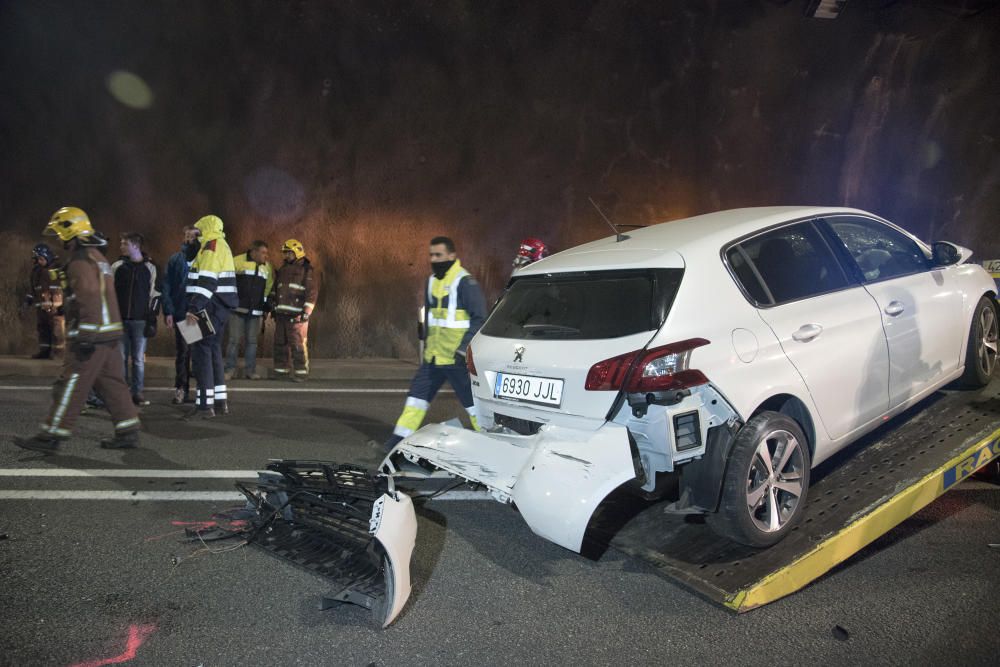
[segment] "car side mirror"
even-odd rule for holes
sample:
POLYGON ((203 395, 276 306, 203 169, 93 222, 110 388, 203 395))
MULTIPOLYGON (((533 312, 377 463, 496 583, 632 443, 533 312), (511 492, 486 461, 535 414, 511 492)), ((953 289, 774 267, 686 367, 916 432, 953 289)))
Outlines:
POLYGON ((935 242, 932 247, 933 262, 935 266, 949 266, 958 264, 971 255, 972 252, 951 243, 950 242, 935 242), (965 253, 961 252, 965 250, 965 253))

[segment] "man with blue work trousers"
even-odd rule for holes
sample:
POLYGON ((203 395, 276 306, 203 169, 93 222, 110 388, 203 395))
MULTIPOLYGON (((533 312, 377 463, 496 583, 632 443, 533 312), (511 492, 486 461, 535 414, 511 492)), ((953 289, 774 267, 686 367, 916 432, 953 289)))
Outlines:
POLYGON ((169 258, 162 286, 161 302, 166 327, 173 330, 175 342, 175 374, 173 404, 178 405, 190 402, 191 349, 175 325, 177 317, 182 319, 186 316, 187 305, 186 282, 189 268, 195 259, 200 248, 198 240, 200 231, 191 224, 183 228, 183 242, 180 250, 169 258))
POLYGON ((197 380, 197 405, 184 418, 213 418, 218 414, 225 415, 229 413, 222 352, 223 333, 231 310, 237 307, 238 302, 234 259, 223 230, 223 221, 214 214, 199 219, 195 226, 200 232, 199 249, 189 269, 186 285, 188 302, 186 320, 191 325, 199 325, 199 313, 204 312, 215 331, 191 345, 193 370, 197 380))
POLYGON ((484 323, 487 313, 485 298, 478 283, 462 266, 457 256, 454 242, 449 237, 439 236, 430 241, 430 261, 432 273, 428 280, 425 297, 425 329, 427 333, 423 357, 419 368, 411 383, 404 409, 395 426, 393 433, 384 444, 385 451, 389 451, 421 426, 431 401, 447 379, 467 412, 474 429, 479 429, 466 362, 466 347, 484 323))

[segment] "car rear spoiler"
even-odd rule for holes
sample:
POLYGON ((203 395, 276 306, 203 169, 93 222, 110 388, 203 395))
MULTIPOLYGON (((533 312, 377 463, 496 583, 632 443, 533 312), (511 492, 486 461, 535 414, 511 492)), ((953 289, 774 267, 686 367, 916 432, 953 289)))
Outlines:
POLYGON ((370 610, 374 621, 386 628, 398 616, 410 594, 410 561, 416 538, 416 518, 411 499, 395 489, 392 478, 372 474, 360 467, 320 461, 277 460, 269 463, 266 471, 259 472, 257 486, 236 485, 248 498, 248 509, 252 511, 247 530, 247 540, 278 556, 332 580, 336 585, 335 594, 321 598, 320 609, 340 603, 357 604, 370 610))

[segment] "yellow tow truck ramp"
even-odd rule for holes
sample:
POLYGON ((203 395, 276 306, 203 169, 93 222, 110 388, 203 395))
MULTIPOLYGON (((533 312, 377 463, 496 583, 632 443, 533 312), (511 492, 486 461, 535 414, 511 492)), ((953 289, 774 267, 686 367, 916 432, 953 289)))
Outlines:
POLYGON ((595 521, 596 540, 607 540, 611 547, 652 564, 663 573, 712 601, 738 612, 745 612, 796 592, 883 535, 978 470, 1000 461, 1000 381, 980 391, 941 391, 814 470, 805 514, 787 538, 769 549, 758 550, 721 539, 702 523, 664 512, 667 502, 644 507, 637 513, 635 502, 622 499, 610 503, 595 521))

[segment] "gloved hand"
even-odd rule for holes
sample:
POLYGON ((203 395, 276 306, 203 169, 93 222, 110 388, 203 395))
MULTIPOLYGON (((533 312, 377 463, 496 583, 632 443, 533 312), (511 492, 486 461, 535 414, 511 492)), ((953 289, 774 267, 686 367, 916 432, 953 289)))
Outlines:
POLYGON ((302 323, 306 323, 309 321, 310 315, 311 314, 307 313, 303 312, 297 319, 298 322, 302 323))
POLYGON ((81 362, 85 362, 89 360, 95 351, 96 347, 93 343, 85 342, 78 342, 71 345, 71 350, 73 353, 76 360, 81 362))
POLYGON ((26 294, 24 298, 23 303, 24 307, 29 308, 34 304, 34 295, 30 294, 26 294))
POLYGON ((65 316, 65 312, 64 307, 65 306, 61 305, 56 308, 55 314, 58 316, 65 316))
POLYGON ((157 330, 157 321, 155 315, 151 318, 147 318, 143 333, 145 338, 151 338, 156 336, 157 330))
POLYGON ((456 350, 455 359, 455 365, 466 366, 466 352, 464 349, 456 350))

